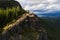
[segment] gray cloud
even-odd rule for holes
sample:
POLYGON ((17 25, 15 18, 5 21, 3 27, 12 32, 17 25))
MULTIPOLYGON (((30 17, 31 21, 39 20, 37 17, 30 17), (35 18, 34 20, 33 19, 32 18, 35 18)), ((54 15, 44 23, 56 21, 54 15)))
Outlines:
POLYGON ((60 4, 59 0, 19 0, 21 1, 17 0, 18 1, 19 1, 25 10, 30 10, 31 12, 31 9, 34 13, 34 10, 43 10, 43 12, 39 11, 42 13, 51 12, 56 11, 60 11, 60 4))

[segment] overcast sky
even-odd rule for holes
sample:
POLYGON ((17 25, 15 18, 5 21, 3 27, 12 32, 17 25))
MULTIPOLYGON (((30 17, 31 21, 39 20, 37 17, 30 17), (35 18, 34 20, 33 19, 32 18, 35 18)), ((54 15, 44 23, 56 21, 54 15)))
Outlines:
POLYGON ((51 12, 60 11, 60 0, 17 0, 22 6, 25 10, 30 10, 31 12, 40 13, 47 13, 51 12))

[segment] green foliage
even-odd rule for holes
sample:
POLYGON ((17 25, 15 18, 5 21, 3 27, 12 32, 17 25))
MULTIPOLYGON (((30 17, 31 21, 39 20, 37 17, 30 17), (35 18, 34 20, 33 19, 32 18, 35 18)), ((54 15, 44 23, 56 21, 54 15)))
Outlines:
POLYGON ((0 30, 3 26, 8 25, 6 24, 12 21, 12 20, 16 20, 19 16, 27 12, 23 9, 19 9, 21 8, 18 6, 17 7, 13 7, 11 8, 7 7, 6 9, 0 8, 0 30))
POLYGON ((48 19, 43 18, 42 26, 43 24, 43 26, 46 30, 47 31, 49 40, 60 40, 60 19, 54 18, 46 18, 48 19))

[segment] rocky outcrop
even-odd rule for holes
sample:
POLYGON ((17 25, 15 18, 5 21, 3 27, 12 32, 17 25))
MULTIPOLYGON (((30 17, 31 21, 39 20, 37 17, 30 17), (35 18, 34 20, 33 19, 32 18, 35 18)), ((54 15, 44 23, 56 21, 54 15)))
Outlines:
POLYGON ((34 14, 23 14, 23 16, 19 18, 16 22, 9 25, 3 28, 3 32, 1 34, 0 39, 3 40, 48 40, 47 35, 47 33, 45 29, 41 27, 43 26, 41 26, 40 19, 34 14))

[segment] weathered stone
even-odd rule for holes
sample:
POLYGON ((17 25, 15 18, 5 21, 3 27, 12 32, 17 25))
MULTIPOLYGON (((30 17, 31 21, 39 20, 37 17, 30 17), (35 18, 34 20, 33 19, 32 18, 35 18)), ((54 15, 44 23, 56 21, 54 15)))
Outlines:
MULTIPOLYGON (((2 39, 3 40, 48 40, 47 35, 47 34, 46 30, 42 28, 40 24, 41 24, 39 19, 36 15, 32 14, 28 14, 30 15, 26 15, 21 18, 23 19, 20 23, 20 19, 17 19, 19 20, 14 23, 17 25, 12 25, 14 26, 10 29, 6 30, 6 33, 1 35, 0 39, 1 37, 2 39), (31 17, 31 15, 32 15, 32 16, 31 17)), ((4 32, 3 30, 2 34, 4 32)))

